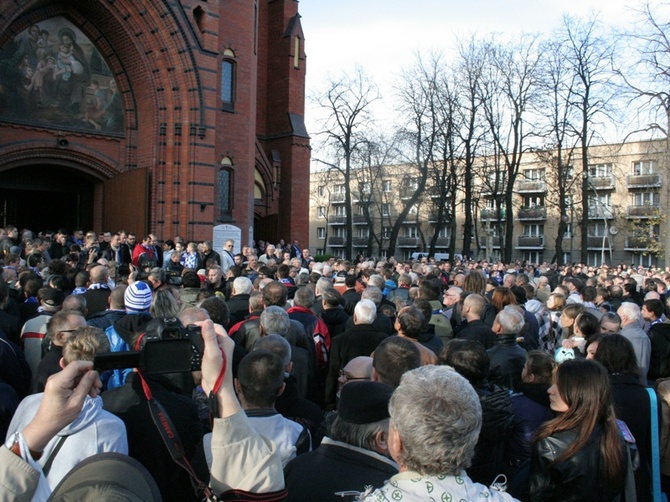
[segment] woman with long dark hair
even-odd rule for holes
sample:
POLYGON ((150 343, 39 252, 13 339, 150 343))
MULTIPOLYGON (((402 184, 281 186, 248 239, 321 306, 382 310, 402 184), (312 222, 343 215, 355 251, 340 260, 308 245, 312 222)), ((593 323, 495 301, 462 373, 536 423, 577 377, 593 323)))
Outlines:
POLYGON ((584 359, 567 360, 559 365, 554 375, 553 384, 548 391, 551 409, 559 414, 556 418, 545 423, 538 432, 531 454, 531 467, 529 493, 530 501, 612 501, 622 492, 626 469, 623 442, 617 426, 607 370, 599 363, 584 359))

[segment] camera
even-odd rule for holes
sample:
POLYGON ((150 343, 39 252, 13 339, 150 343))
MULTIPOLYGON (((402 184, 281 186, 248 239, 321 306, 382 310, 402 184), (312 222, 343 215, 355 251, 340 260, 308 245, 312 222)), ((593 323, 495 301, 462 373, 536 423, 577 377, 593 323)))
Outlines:
POLYGON ((146 328, 141 349, 137 351, 116 352, 97 354, 94 359, 94 370, 101 372, 118 369, 135 368, 146 374, 158 374, 200 370, 204 345, 200 327, 196 325, 189 325, 185 328, 178 318, 157 318, 150 321, 146 328))

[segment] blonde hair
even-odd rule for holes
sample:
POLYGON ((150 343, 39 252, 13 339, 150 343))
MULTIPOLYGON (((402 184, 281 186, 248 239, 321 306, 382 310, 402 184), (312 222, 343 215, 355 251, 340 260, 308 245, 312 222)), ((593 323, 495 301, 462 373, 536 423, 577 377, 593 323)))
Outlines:
POLYGON ((99 328, 90 326, 86 326, 77 329, 66 341, 63 348, 63 358, 65 365, 69 364, 74 361, 93 361, 94 357, 97 353, 110 352, 110 344, 103 330, 99 328))

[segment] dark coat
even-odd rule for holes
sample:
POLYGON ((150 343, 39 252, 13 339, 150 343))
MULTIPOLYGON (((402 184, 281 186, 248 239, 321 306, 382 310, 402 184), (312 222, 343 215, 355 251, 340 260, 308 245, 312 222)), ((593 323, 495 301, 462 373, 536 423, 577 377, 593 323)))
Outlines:
MULTIPOLYGON (((140 379, 137 373, 131 373, 123 386, 105 392, 101 395, 104 409, 114 414, 123 420, 127 430, 129 451, 129 455, 144 465, 155 480, 164 500, 185 501, 197 500, 192 489, 189 475, 173 461, 151 416, 142 388, 140 379)), ((164 407, 181 439, 188 459, 192 458, 198 445, 202 439, 202 431, 195 403, 189 397, 179 394, 179 390, 166 379, 159 376, 146 377, 154 397, 164 407)))
POLYGON ((373 325, 359 324, 354 326, 337 337, 332 342, 331 347, 329 367, 326 383, 326 404, 335 404, 339 371, 352 359, 359 356, 370 356, 381 342, 387 337, 387 334, 375 329, 373 325))
POLYGON ((42 359, 38 365, 35 373, 33 376, 31 387, 31 393, 35 393, 44 392, 47 379, 52 375, 61 371, 60 362, 63 352, 63 347, 52 344, 51 348, 42 359))
MULTIPOLYGON (((652 501, 651 486, 651 412, 649 395, 645 388, 640 384, 638 375, 615 374, 610 376, 612 393, 617 418, 625 422, 635 438, 640 457, 640 467, 635 473, 638 502, 652 501)), ((658 405, 658 423, 661 424, 660 407, 658 405)))
POLYGON ((331 340, 345 331, 346 324, 350 317, 350 316, 341 305, 337 307, 324 310, 321 312, 320 316, 328 328, 331 340))
POLYGON ((513 426, 513 411, 511 397, 508 391, 486 383, 481 385, 473 386, 479 397, 482 410, 482 428, 475 449, 475 454, 470 468, 466 469, 468 475, 473 481, 490 486, 498 474, 505 473, 505 454, 506 446, 512 434, 513 426))
POLYGON ((486 349, 490 349, 496 343, 496 336, 492 329, 480 319, 466 322, 465 326, 458 331, 457 338, 477 341, 481 343, 486 349))
POLYGON ((319 428, 324 418, 323 412, 319 406, 312 402, 299 396, 296 378, 292 374, 284 379, 285 385, 284 392, 275 400, 275 409, 283 416, 302 425, 308 429, 313 438, 319 428))
POLYGON ((105 310, 107 311, 100 312, 90 317, 87 321, 87 325, 100 328, 104 330, 108 327, 113 325, 114 323, 127 315, 127 312, 124 310, 105 310))
POLYGON ((490 378, 491 382, 505 388, 515 390, 521 382, 521 374, 525 364, 527 352, 516 343, 516 334, 503 334, 497 336, 496 343, 491 349, 487 350, 490 360, 490 378))
MULTIPOLYGON (((383 313, 378 310, 377 312, 377 316, 373 322, 372 327, 379 331, 383 332, 387 335, 392 335, 395 333, 393 323, 390 318, 383 313)), ((353 314, 346 324, 346 330, 351 330, 354 326, 353 314)))
POLYGON ((7 340, 5 336, 0 333, 0 380, 10 385, 15 391, 19 399, 22 399, 28 395, 31 382, 31 369, 27 362, 23 352, 17 345, 7 340))
POLYGON ((345 310, 349 315, 353 316, 354 310, 357 303, 359 302, 361 298, 360 294, 356 292, 355 288, 351 288, 342 293, 342 297, 345 303, 345 310))
POLYGON ((243 320, 249 313, 249 302, 250 294, 239 294, 231 297, 226 303, 230 312, 230 317, 229 326, 232 326, 238 322, 243 320))
POLYGON ((312 500, 322 502, 338 502, 346 499, 333 495, 337 492, 353 490, 363 492, 368 484, 378 489, 392 476, 398 472, 392 465, 370 455, 346 447, 338 442, 333 444, 322 444, 314 451, 298 456, 286 466, 285 471, 286 487, 288 491, 288 501, 302 502, 312 500))
POLYGON ((518 466, 521 462, 530 458, 531 448, 536 432, 543 423, 554 418, 555 414, 550 408, 547 390, 550 386, 546 384, 522 383, 518 386, 517 393, 512 396, 512 403, 514 416, 512 436, 508 444, 509 457, 513 467, 518 466))
POLYGON ((661 378, 665 378, 670 376, 670 322, 662 322, 651 325, 648 333, 651 341, 651 350, 649 368, 647 375, 648 380, 655 380, 661 378))
POLYGON ((418 342, 425 347, 431 350, 434 354, 438 356, 442 350, 444 343, 440 337, 436 335, 435 330, 435 325, 428 324, 427 330, 418 335, 418 342))

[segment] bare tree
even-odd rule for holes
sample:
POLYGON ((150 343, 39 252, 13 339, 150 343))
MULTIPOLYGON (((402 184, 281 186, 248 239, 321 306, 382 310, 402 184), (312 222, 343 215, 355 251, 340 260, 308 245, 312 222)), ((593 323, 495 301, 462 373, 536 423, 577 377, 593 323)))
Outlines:
POLYGON ((576 180, 572 166, 575 149, 578 137, 575 133, 578 117, 574 92, 576 76, 566 65, 567 49, 565 41, 551 40, 544 44, 540 69, 539 89, 540 107, 544 111, 543 120, 540 124, 539 135, 544 139, 545 149, 536 153, 551 170, 545 178, 552 181, 546 184, 548 196, 546 200, 547 205, 556 207, 560 216, 555 243, 555 253, 552 258, 559 266, 563 264, 563 241, 570 224, 571 253, 574 234, 574 211, 573 186, 576 180))
MULTIPOLYGON (((627 46, 631 49, 633 64, 618 72, 625 84, 630 99, 631 108, 638 111, 638 126, 630 134, 643 133, 662 136, 665 140, 664 151, 660 153, 666 169, 666 173, 670 173, 670 3, 653 3, 646 1, 637 12, 638 18, 633 31, 626 36, 627 46)), ((661 247, 670 250, 670 219, 666 218, 662 223, 666 226, 665 241, 661 247)), ((663 183, 666 193, 666 200, 670 200, 670 183, 663 183)))
POLYGON ((562 31, 558 36, 565 42, 567 49, 565 61, 576 79, 573 87, 574 103, 580 118, 574 131, 578 135, 581 158, 581 197, 582 203, 581 236, 581 263, 587 263, 588 257, 589 187, 589 147, 593 139, 598 133, 604 119, 610 117, 610 105, 613 95, 613 65, 614 47, 613 40, 602 35, 600 24, 595 16, 583 21, 565 16, 562 31))
POLYGON ((329 114, 323 122, 323 129, 317 134, 323 137, 325 150, 329 152, 330 161, 320 161, 339 173, 344 181, 346 221, 346 240, 345 253, 347 257, 352 258, 353 240, 352 188, 352 172, 357 151, 367 143, 367 128, 372 125, 371 104, 380 98, 375 84, 361 69, 357 69, 352 75, 345 74, 336 79, 331 79, 327 82, 326 90, 316 98, 317 103, 329 114))
POLYGON ((526 127, 530 110, 536 97, 539 59, 538 42, 536 37, 523 36, 516 42, 503 45, 495 42, 489 43, 487 54, 489 64, 480 87, 480 98, 492 144, 492 153, 501 159, 503 173, 496 170, 496 175, 502 174, 502 184, 506 209, 505 214, 505 237, 502 258, 505 263, 512 260, 514 220, 513 203, 515 181, 518 175, 523 154, 528 150, 527 141, 532 129, 526 127))
POLYGON ((402 179, 400 208, 397 215, 388 216, 392 223, 388 247, 388 256, 395 255, 395 249, 401 229, 411 211, 423 197, 429 173, 436 160, 435 148, 443 121, 438 104, 438 80, 441 73, 441 68, 438 57, 424 62, 419 56, 416 66, 402 73, 401 84, 396 87, 399 100, 399 109, 406 118, 406 122, 400 134, 407 156, 408 174, 402 179))

